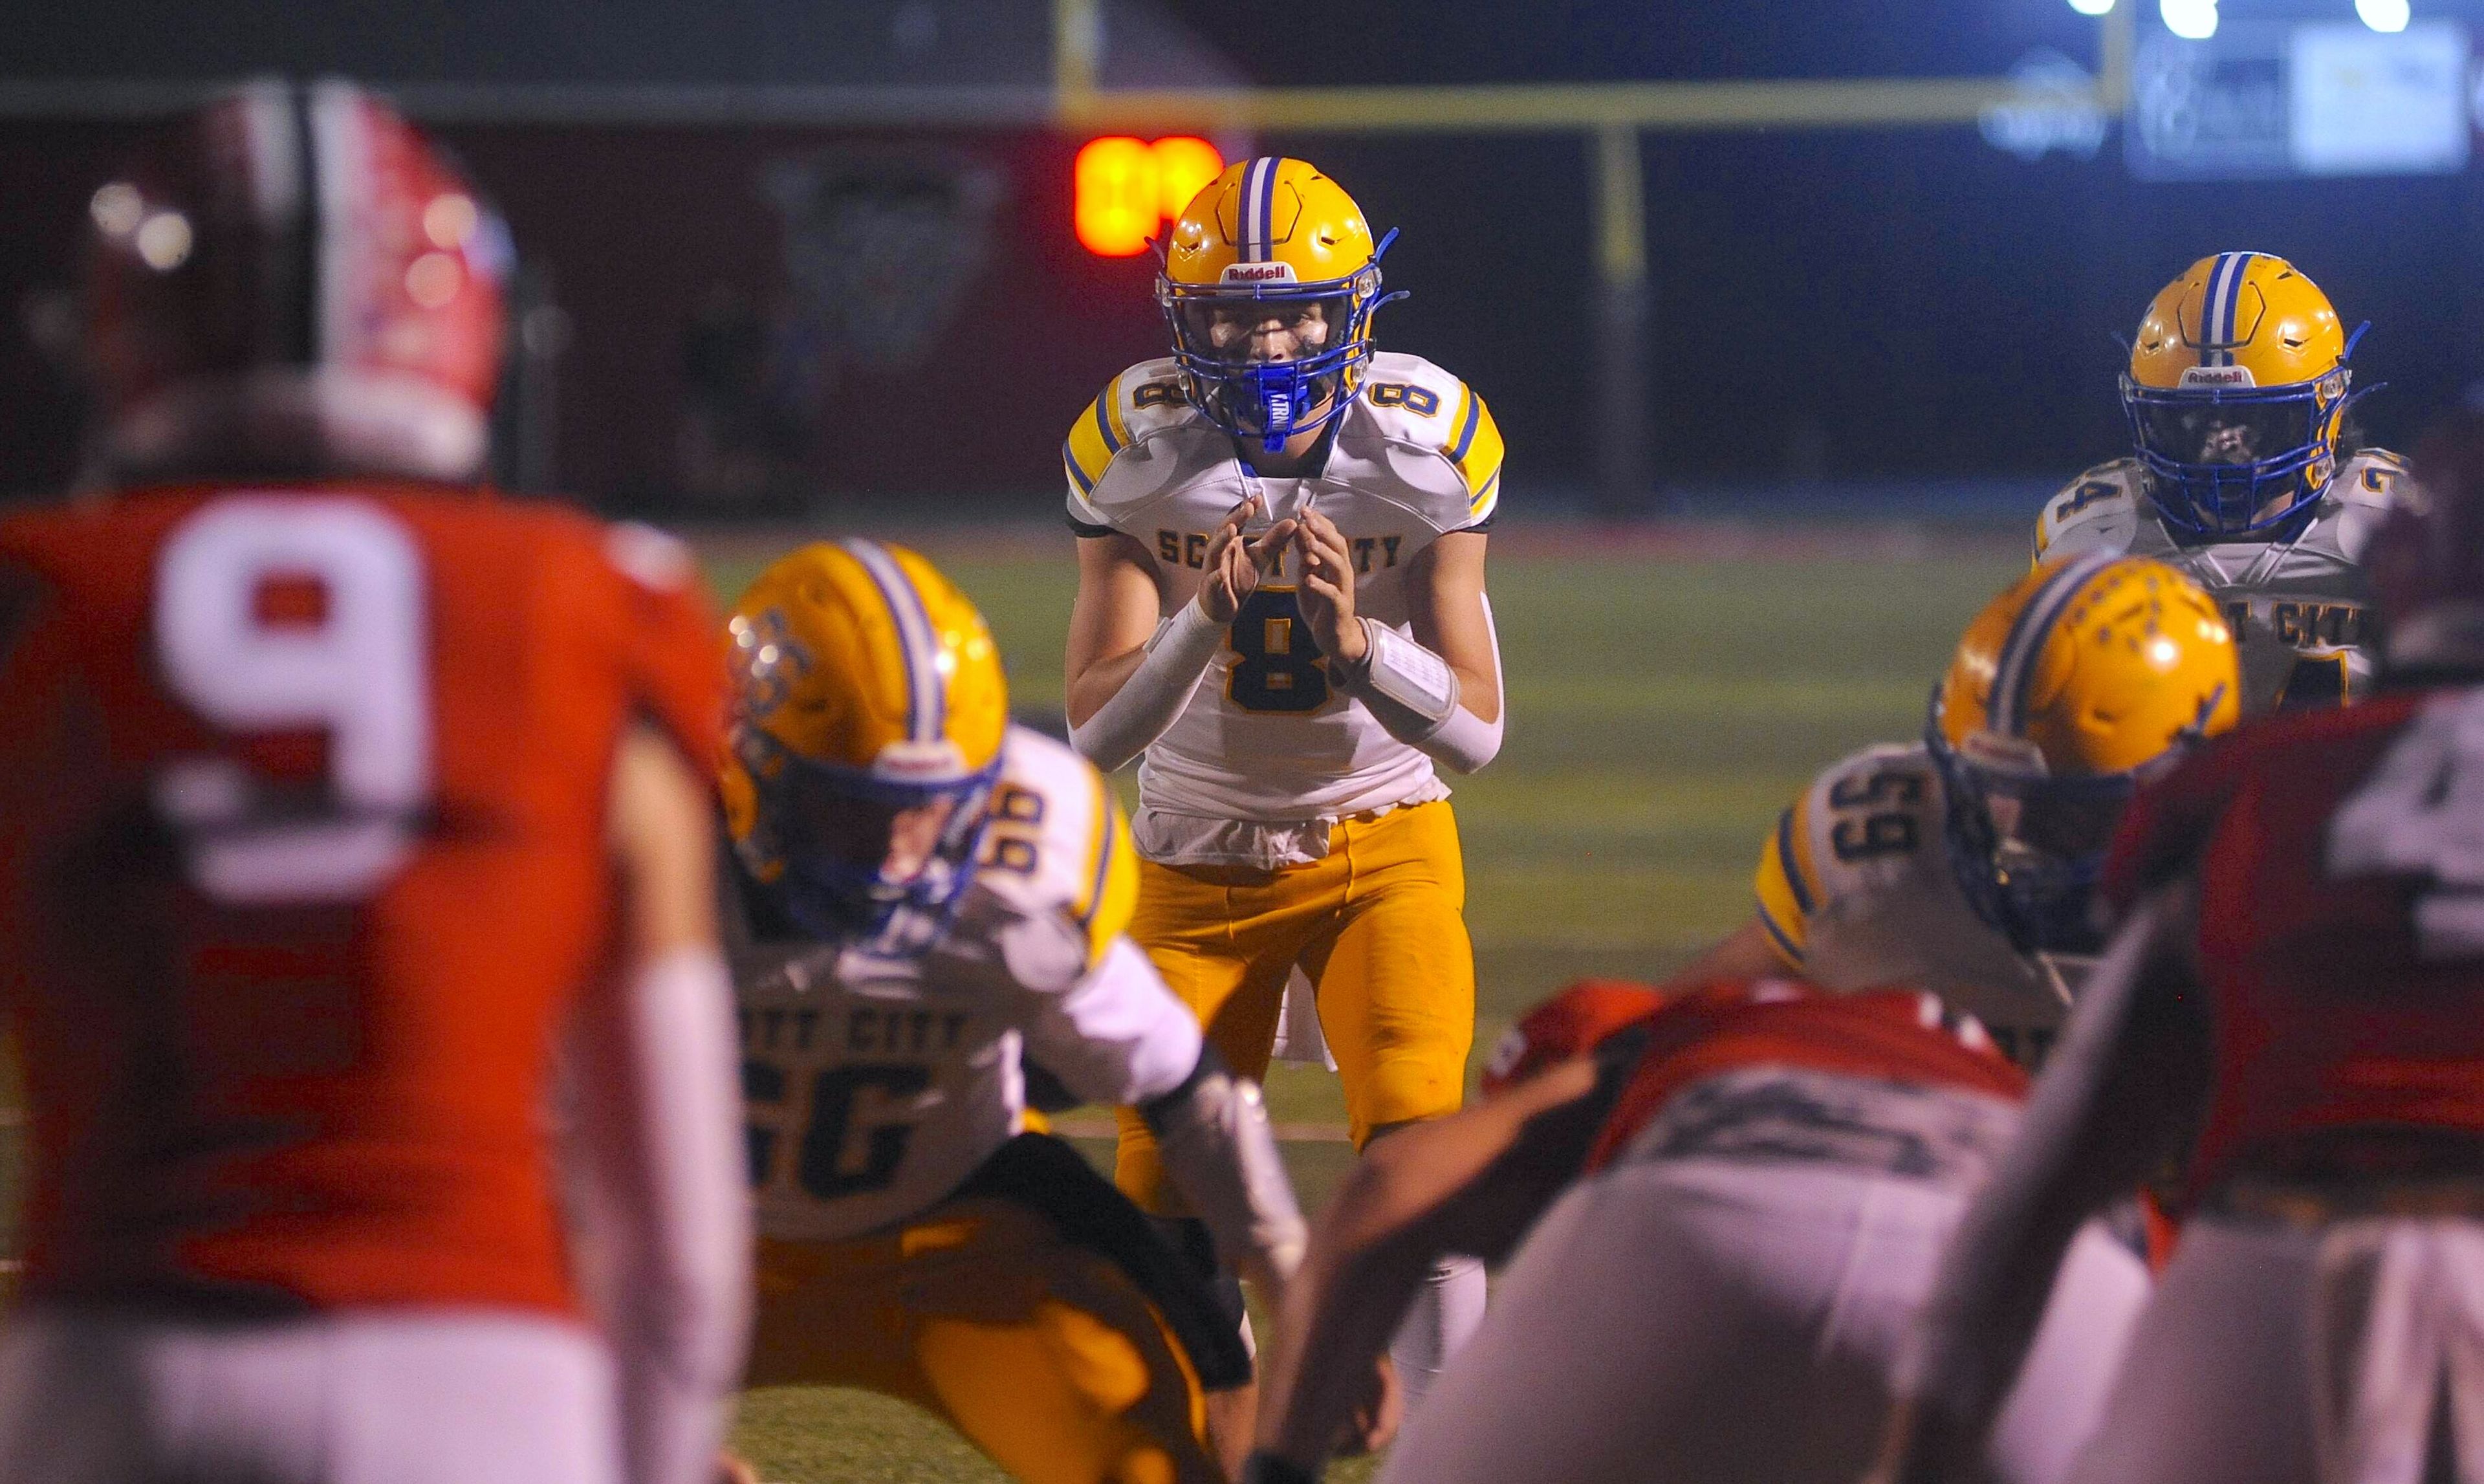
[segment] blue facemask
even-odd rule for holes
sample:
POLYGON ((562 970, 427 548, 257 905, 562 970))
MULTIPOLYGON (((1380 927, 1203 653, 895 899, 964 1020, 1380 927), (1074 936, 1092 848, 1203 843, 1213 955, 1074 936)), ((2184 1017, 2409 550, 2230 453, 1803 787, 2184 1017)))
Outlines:
POLYGON ((764 866, 782 864, 772 885, 788 917, 807 933, 833 940, 875 942, 887 935, 896 917, 907 910, 935 921, 944 918, 969 887, 1000 760, 971 777, 939 784, 898 783, 799 758, 758 732, 737 740, 758 795, 758 823, 742 848, 745 864, 764 880, 764 866), (842 853, 830 837, 843 834, 855 814, 885 814, 945 799, 956 801, 948 823, 927 864, 907 879, 892 880, 883 873, 884 841, 867 859, 842 853))
POLYGON ((1348 278, 1318 283, 1190 285, 1158 279, 1158 299, 1173 332, 1174 357, 1202 413, 1230 435, 1276 453, 1296 435, 1322 428, 1343 412, 1354 375, 1371 357, 1370 329, 1378 308, 1404 295, 1381 295, 1379 260, 1395 237, 1393 229, 1380 240, 1371 263, 1348 278))
POLYGON ((2183 544, 2293 534, 2293 526, 2325 496, 2335 466, 2334 432, 2344 408, 2378 386, 2349 396, 2345 362, 2368 325, 2350 337, 2338 368, 2312 382, 2266 388, 2151 388, 2122 376, 2121 398, 2137 456, 2147 471, 2151 502, 2171 533, 2183 544))

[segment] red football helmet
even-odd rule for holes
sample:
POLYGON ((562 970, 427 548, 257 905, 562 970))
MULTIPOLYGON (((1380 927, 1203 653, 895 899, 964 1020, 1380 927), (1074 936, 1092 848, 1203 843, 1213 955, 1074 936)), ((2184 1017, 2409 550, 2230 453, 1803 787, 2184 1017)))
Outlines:
POLYGON ((1552 1066, 1591 1051, 1600 1041, 1624 1027, 1653 1014, 1665 1006, 1665 995, 1645 985, 1620 980, 1586 979, 1576 982, 1529 1012, 1509 1029, 1489 1058, 1481 1079, 1481 1091, 1489 1097, 1552 1066))
POLYGON ((2386 664, 2395 671, 2484 672, 2484 410, 2470 408, 2452 415, 2426 436, 2413 459, 2410 481, 2400 486, 2396 503, 2363 553, 2384 625, 2386 664))
POLYGON ((372 473, 465 481, 482 468, 501 347, 503 280, 511 258, 505 229, 464 179, 394 111, 346 83, 245 86, 187 117, 92 199, 88 339, 105 405, 103 463, 114 477, 372 473))

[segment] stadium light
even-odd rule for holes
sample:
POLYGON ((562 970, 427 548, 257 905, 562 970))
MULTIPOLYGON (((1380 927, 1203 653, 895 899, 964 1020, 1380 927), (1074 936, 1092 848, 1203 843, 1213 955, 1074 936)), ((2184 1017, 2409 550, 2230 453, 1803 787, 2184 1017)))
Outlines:
POLYGON ((2069 0, 2070 7, 2079 13, 2090 16, 2102 16, 2111 13, 2117 0, 2069 0))
POLYGON ((2411 20, 2411 6, 2408 0, 2356 0, 2356 10, 2359 16, 2369 29, 2381 33, 2399 33, 2405 30, 2411 20))
POLYGON ((2202 40, 2213 37, 2218 29, 2219 17, 2216 0, 2160 0, 2160 14, 2167 28, 2176 36, 2186 40, 2202 40))
POLYGON ((1093 139, 1080 149, 1074 167, 1074 225, 1080 244, 1100 256, 1131 256, 1142 253, 1161 223, 1178 215, 1195 196, 1225 170, 1221 153, 1208 141, 1191 136, 1172 136, 1149 143, 1126 135, 1093 139))

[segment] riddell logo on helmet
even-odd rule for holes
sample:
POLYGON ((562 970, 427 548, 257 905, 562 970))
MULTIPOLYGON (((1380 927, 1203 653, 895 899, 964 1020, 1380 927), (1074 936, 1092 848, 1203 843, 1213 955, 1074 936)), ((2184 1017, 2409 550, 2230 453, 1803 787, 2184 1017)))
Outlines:
POLYGON ((1222 271, 1220 283, 1291 283, 1297 280, 1292 264, 1281 261, 1261 262, 1239 262, 1227 265, 1222 271))
POLYGON ((2249 368, 2238 365, 2225 366, 2193 366, 2184 368, 2179 383, 2180 388, 2203 387, 2208 388, 2253 387, 2256 384, 2249 368))

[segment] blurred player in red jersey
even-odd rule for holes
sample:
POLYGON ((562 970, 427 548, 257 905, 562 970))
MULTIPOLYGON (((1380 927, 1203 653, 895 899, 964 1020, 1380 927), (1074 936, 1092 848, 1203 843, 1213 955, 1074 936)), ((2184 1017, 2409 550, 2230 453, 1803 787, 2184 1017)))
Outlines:
MULTIPOLYGON (((1956 1019, 1932 994, 1897 990, 1833 996, 1786 980, 1728 981, 1674 997, 1609 982, 1578 985, 1526 1017, 1494 1059, 1483 1104, 1375 1145, 1317 1223, 1268 1368, 1258 1440, 1245 1484, 1310 1480, 1428 1263, 1444 1251, 1509 1258, 1483 1323, 1383 1465, 1381 1479, 1437 1484, 1665 1480, 1849 1484, 1868 1462, 1891 1397, 1890 1369, 1951 1226, 2015 1129, 2024 1079, 1973 1021, 1956 1019)), ((2030 1371, 1988 1454, 1993 1478, 2055 1480, 2095 1415, 2146 1286, 2139 1260, 2098 1229, 2082 1238, 2053 1303, 2030 1371)))
POLYGON ((2169 1156, 2186 1159, 2186 1228, 2076 1479, 2122 1484, 2394 1484, 2484 1477, 2484 415, 2467 413, 2417 455, 2414 490, 2379 531, 2368 557, 2385 618, 2380 694, 2364 705, 2252 722, 2137 798, 2114 847, 2103 892, 2132 914, 2078 1006, 2031 1108, 2028 1135, 1970 1217, 1945 1269, 1883 1476, 1899 1480, 1963 1479, 1993 1403, 2015 1372, 2031 1307, 2080 1215, 2169 1156))
POLYGON ((683 1484, 709 1474, 746 1322, 747 1237, 726 986, 714 928, 709 787, 723 705, 717 642, 686 553, 663 537, 477 495, 499 350, 505 239, 471 189, 397 116, 344 85, 263 85, 205 107, 93 200, 91 349, 102 379, 105 496, 0 521, 0 986, 26 1063, 35 1152, 22 1304, 0 1334, 0 1478, 79 1484, 165 1479, 683 1484))

